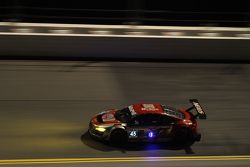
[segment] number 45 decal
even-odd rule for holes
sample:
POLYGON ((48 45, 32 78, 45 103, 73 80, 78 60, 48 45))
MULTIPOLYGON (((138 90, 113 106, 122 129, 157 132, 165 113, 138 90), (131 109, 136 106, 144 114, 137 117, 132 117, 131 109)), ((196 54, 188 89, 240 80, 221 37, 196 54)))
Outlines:
POLYGON ((138 136, 137 135, 137 131, 135 130, 133 130, 129 132, 129 138, 137 138, 138 136))

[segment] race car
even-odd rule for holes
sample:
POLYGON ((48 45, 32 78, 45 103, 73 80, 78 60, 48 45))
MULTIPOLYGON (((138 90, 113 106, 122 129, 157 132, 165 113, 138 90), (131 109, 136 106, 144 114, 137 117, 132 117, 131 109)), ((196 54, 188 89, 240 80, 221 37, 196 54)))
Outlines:
POLYGON ((122 109, 110 109, 102 112, 96 115, 90 120, 89 127, 88 131, 92 137, 115 144, 124 144, 128 142, 168 142, 173 141, 178 143, 187 142, 191 142, 200 141, 201 135, 197 129, 197 118, 202 119, 206 119, 206 113, 205 113, 197 99, 191 99, 192 106, 187 109, 177 109, 169 106, 156 103, 152 104, 146 103, 138 104, 134 104, 129 106, 122 109), (194 108, 196 112, 191 112, 194 108))

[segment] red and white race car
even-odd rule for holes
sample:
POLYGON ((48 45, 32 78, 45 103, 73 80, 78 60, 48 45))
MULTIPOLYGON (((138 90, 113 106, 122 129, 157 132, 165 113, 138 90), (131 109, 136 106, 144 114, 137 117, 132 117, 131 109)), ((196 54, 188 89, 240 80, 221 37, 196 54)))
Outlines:
POLYGON ((199 103, 197 99, 191 99, 192 106, 187 109, 176 109, 172 107, 165 105, 155 103, 153 104, 134 104, 119 110, 120 109, 113 109, 104 111, 94 116, 91 120, 89 124, 89 131, 90 135, 94 137, 102 140, 111 142, 113 144, 123 144, 129 142, 165 142, 172 141, 177 142, 200 141, 201 135, 197 129, 197 118, 206 119, 206 115, 204 111, 199 103), (190 111, 193 109, 197 110, 195 114, 190 111))

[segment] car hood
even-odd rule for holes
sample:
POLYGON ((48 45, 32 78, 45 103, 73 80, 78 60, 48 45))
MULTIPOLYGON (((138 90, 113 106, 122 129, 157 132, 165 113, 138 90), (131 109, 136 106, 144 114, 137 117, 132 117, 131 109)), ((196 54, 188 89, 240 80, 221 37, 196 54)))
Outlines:
POLYGON ((102 122, 105 123, 120 123, 120 121, 115 118, 115 112, 118 110, 114 109, 111 109, 113 110, 108 110, 101 113, 99 117, 100 117, 102 122))

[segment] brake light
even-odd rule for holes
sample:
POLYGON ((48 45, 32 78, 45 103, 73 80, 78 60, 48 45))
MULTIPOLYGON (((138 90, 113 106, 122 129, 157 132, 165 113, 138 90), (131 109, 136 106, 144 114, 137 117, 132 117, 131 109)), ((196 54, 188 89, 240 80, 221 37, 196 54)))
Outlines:
POLYGON ((192 125, 194 123, 190 120, 188 120, 184 119, 183 122, 187 125, 192 125))

